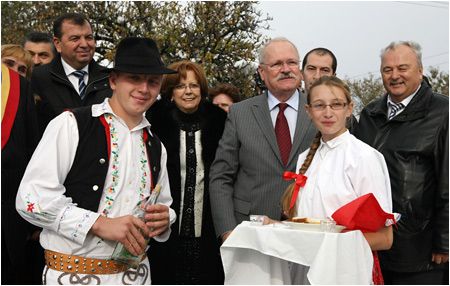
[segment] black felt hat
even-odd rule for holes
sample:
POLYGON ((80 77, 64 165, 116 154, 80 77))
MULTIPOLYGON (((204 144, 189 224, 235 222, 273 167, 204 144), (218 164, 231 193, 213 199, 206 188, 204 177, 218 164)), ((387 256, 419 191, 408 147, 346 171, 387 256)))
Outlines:
POLYGON ((118 46, 115 57, 114 67, 109 69, 104 70, 105 72, 116 71, 121 71, 136 74, 168 74, 177 73, 177 71, 165 67, 161 59, 160 53, 154 40, 150 38, 129 37, 122 39, 118 46))

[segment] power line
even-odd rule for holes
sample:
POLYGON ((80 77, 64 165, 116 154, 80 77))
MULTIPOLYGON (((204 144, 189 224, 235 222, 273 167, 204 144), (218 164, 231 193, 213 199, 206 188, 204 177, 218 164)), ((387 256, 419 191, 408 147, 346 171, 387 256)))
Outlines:
MULTIPOLYGON (((347 79, 351 79, 367 75, 378 72, 380 71, 378 70, 374 71, 373 71, 358 75, 350 77, 347 79)), ((447 51, 448 52, 444 52, 427 57, 426 57, 421 60, 424 60, 439 56, 450 53, 447 51)), ((429 66, 439 66, 443 64, 448 63, 448 62, 449 61, 438 64, 432 65, 429 66)))
POLYGON ((410 4, 424 6, 433 7, 435 8, 446 9, 448 10, 450 8, 446 7, 438 6, 423 4, 425 3, 410 2, 406 1, 395 1, 398 3, 410 4))
POLYGON ((450 4, 448 2, 440 1, 431 1, 429 2, 433 2, 437 4, 440 4, 448 6, 450 4))
POLYGON ((432 58, 438 56, 445 54, 446 54, 450 53, 448 52, 449 51, 445 52, 431 56, 424 58, 423 59, 423 60, 426 59, 432 58))

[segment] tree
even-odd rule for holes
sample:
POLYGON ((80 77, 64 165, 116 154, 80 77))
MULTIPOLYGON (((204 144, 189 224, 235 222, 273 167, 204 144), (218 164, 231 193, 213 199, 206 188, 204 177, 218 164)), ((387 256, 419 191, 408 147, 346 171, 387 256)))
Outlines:
POLYGON ((381 97, 385 93, 384 88, 380 77, 376 77, 370 73, 368 77, 365 77, 361 79, 349 80, 351 79, 344 79, 350 88, 351 93, 354 104, 354 109, 353 114, 358 117, 362 110, 366 105, 372 101, 381 97))
POLYGON ((251 96, 255 86, 254 71, 258 48, 268 39, 261 35, 261 30, 269 28, 268 22, 272 20, 268 15, 264 16, 255 8, 257 1, 224 1, 216 2, 206 1, 202 2, 194 1, 187 2, 167 1, 40 1, 1 1, 2 12, 2 44, 11 43, 19 44, 28 32, 36 30, 52 34, 52 21, 62 13, 73 12, 84 13, 91 23, 96 41, 96 60, 106 65, 112 62, 117 44, 122 38, 132 36, 153 38, 158 44, 164 61, 169 64, 185 58, 200 63, 205 70, 210 86, 220 83, 231 83, 238 87, 245 97, 251 96))
POLYGON ((449 96, 449 75, 448 73, 440 72, 438 67, 429 67, 427 77, 432 87, 434 92, 437 93, 449 96))

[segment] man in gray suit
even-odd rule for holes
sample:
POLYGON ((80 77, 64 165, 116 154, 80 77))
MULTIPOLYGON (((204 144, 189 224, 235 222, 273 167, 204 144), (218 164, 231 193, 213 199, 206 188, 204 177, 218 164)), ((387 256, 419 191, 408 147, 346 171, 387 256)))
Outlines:
POLYGON ((304 109, 306 104, 306 96, 297 90, 301 80, 300 71, 299 54, 295 45, 285 38, 275 38, 262 47, 259 57, 260 64, 258 68, 261 77, 269 90, 258 96, 232 105, 226 123, 224 132, 217 151, 215 160, 210 170, 210 194, 212 214, 216 233, 224 241, 238 224, 245 220, 249 220, 249 215, 254 214, 278 218, 282 215, 279 203, 286 188, 293 181, 285 181, 282 174, 286 171, 295 172, 298 155, 309 147, 313 140, 317 131, 304 109), (280 109, 279 103, 287 103, 287 107, 283 112, 289 127, 287 131, 289 135, 290 151, 283 157, 277 139, 275 128, 280 109))

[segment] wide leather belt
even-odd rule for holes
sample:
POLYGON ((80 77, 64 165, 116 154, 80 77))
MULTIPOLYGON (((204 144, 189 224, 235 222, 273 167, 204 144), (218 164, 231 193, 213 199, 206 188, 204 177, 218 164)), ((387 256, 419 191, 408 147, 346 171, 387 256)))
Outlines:
MULTIPOLYGON (((49 268, 59 271, 71 273, 86 274, 115 274, 126 271, 130 268, 112 260, 95 259, 72 255, 69 255, 47 250, 45 250, 45 254, 46 264, 49 268)), ((145 253, 141 261, 145 259, 147 256, 145 253)))

